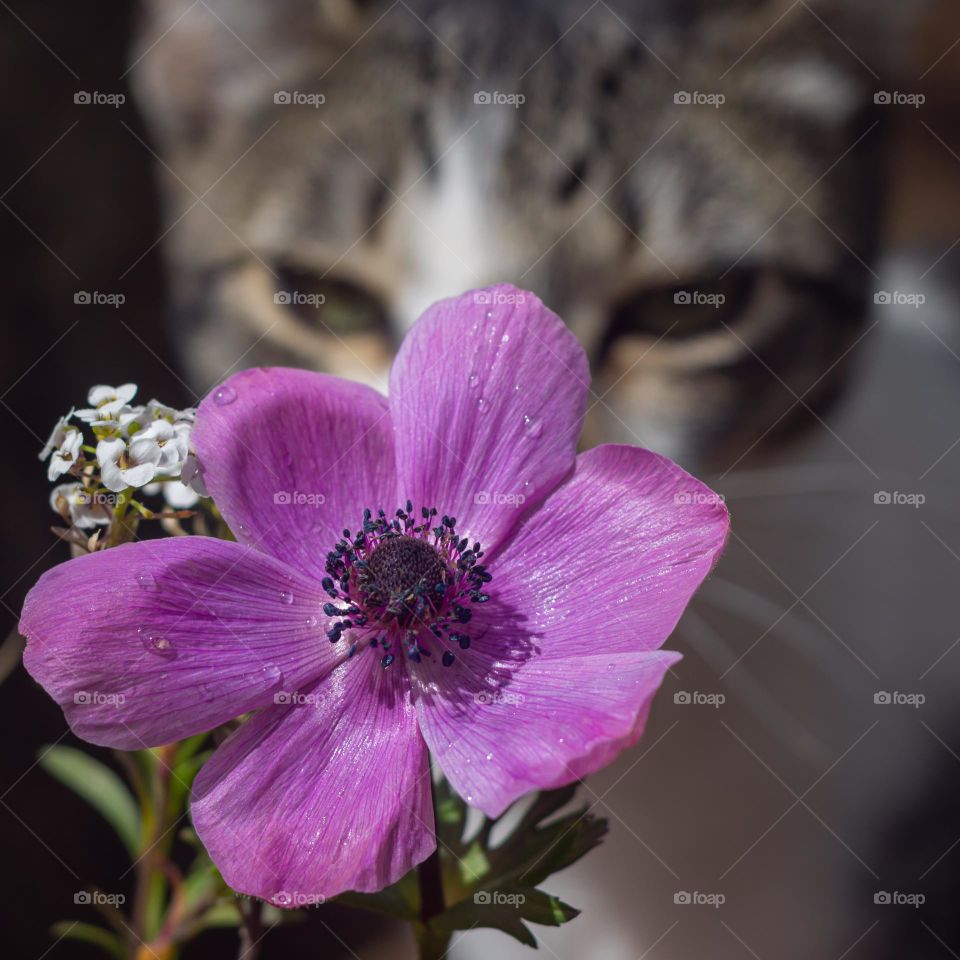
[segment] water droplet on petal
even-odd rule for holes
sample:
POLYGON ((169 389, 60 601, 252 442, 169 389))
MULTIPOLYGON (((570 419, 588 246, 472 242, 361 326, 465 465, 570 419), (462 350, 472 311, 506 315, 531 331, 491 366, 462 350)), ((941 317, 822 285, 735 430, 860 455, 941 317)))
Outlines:
POLYGON ((232 387, 227 385, 219 388, 215 391, 213 398, 215 403, 222 406, 232 403, 237 398, 236 390, 232 387))
POLYGON ((142 589, 150 591, 155 591, 159 588, 153 575, 149 573, 143 573, 136 576, 136 582, 142 589))
POLYGON ((501 343, 508 343, 510 338, 508 333, 504 333, 501 338, 501 343))
POLYGON ((140 627, 138 630, 138 635, 143 646, 147 651, 156 655, 169 659, 175 657, 177 653, 172 643, 169 639, 154 631, 148 628, 140 627))
POLYGON ((284 678, 281 669, 273 664, 265 666, 262 670, 262 674, 266 682, 272 685, 277 685, 281 684, 284 678))
POLYGON ((534 439, 538 437, 542 434, 542 423, 539 418, 526 415, 524 417, 524 432, 526 436, 534 439))
POLYGON ((476 403, 476 405, 479 411, 484 412, 488 409, 488 405, 487 400, 483 397, 478 397, 476 403))
POLYGON ((293 593, 289 591, 280 591, 280 598, 283 603, 287 605, 291 605, 293 603, 294 599, 293 593))
POLYGON ((202 683, 200 686, 200 693, 201 697, 205 702, 209 702, 215 699, 216 693, 214 686, 208 683, 202 683))
POLYGON ((487 753, 485 758, 488 762, 489 761, 493 759, 493 753, 487 753))
POLYGON ((478 374, 474 372, 469 375, 468 382, 470 387, 474 389, 479 385, 480 378, 478 374))
POLYGON ((317 627, 319 621, 316 616, 311 615, 306 621, 306 625, 311 628, 317 627))

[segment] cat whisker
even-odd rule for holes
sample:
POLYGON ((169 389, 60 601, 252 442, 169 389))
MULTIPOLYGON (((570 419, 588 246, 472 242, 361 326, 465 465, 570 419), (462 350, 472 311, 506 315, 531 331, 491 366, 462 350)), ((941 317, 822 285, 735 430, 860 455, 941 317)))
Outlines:
MULTIPOLYGON (((729 683, 737 692, 740 702, 767 727, 781 744, 812 765, 822 764, 830 755, 825 744, 802 725, 792 714, 787 711, 744 669, 729 674, 729 683)), ((718 632, 695 610, 688 608, 681 622, 681 633, 695 651, 707 664, 720 673, 726 668, 725 658, 734 659, 735 653, 718 632)))

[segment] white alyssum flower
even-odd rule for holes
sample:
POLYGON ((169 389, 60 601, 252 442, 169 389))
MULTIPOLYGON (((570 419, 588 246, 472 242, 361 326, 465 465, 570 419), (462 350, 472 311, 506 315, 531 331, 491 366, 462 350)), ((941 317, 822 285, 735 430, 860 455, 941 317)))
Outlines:
POLYGON ((161 450, 161 457, 156 471, 166 476, 176 477, 180 475, 183 464, 189 451, 189 442, 190 424, 185 424, 181 426, 171 423, 164 419, 157 419, 144 430, 135 435, 135 439, 148 438, 154 441, 161 450))
POLYGON ((179 480, 172 480, 163 484, 163 497, 168 506, 175 510, 188 510, 193 508, 200 498, 196 491, 179 480))
POLYGON ((83 439, 81 431, 75 426, 67 423, 73 411, 58 422, 46 444, 40 454, 39 459, 43 460, 50 456, 48 467, 48 480, 53 481, 72 468, 78 458, 83 439))
POLYGON ((185 413, 160 402, 155 399, 151 399, 146 405, 145 410, 148 416, 150 422, 162 419, 172 423, 178 420, 185 419, 185 413))
POLYGON ((141 487, 153 480, 158 471, 158 466, 163 456, 163 450, 155 438, 145 431, 134 436, 129 443, 119 438, 101 440, 97 446, 97 458, 99 462, 102 482, 109 490, 119 493, 129 487, 141 487))
POLYGON ((124 436, 129 437, 159 421, 167 422, 177 427, 183 426, 187 428, 192 428, 196 412, 195 408, 187 408, 180 410, 161 403, 156 400, 150 400, 146 405, 138 406, 127 406, 119 411, 117 418, 120 433, 124 436))
POLYGON ((69 425, 69 421, 74 414, 74 410, 72 409, 67 415, 59 419, 57 423, 54 427, 46 443, 37 458, 42 461, 48 458, 55 447, 60 445, 61 440, 64 429, 69 425))
POLYGON ((107 495, 100 493, 91 493, 78 482, 60 484, 52 489, 50 497, 50 505, 53 510, 71 522, 75 526, 82 529, 89 529, 110 523, 111 510, 107 495))
POLYGON ((99 385, 92 387, 88 394, 88 402, 92 407, 77 410, 75 415, 80 419, 90 424, 115 422, 120 411, 126 408, 137 392, 137 384, 127 383, 116 387, 105 385, 99 385))

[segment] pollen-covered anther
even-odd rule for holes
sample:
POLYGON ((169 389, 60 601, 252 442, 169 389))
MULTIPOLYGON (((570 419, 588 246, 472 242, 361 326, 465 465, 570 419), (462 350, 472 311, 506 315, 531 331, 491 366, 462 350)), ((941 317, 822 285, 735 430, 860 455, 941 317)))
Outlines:
POLYGON ((392 665, 401 654, 413 664, 434 657, 446 668, 456 662, 455 650, 468 650, 471 638, 462 629, 472 618, 471 606, 491 599, 484 589, 492 577, 479 562, 483 555, 481 545, 456 535, 456 518, 444 516, 437 522, 437 509, 422 507, 420 518, 415 518, 411 501, 389 518, 381 508, 375 518, 371 509, 364 510, 363 527, 354 535, 347 529, 327 557, 326 574, 322 585, 333 601, 324 604, 324 612, 331 620, 326 634, 333 644, 345 639, 353 652, 362 647, 375 650, 384 669, 392 665))

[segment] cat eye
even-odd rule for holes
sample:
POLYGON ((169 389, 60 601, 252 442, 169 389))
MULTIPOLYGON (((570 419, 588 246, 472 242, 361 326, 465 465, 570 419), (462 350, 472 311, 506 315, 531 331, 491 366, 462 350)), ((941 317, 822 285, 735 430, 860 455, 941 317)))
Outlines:
POLYGON ((621 335, 646 335, 658 338, 683 339, 713 332, 734 321, 753 297, 759 274, 751 269, 732 270, 721 279, 704 278, 680 284, 641 289, 616 305, 612 312, 604 342, 606 347, 621 335))
POLYGON ((275 302, 293 312, 297 319, 320 332, 327 332, 339 335, 374 333, 389 335, 390 329, 389 316, 384 304, 375 294, 350 281, 338 278, 320 278, 316 273, 289 266, 282 266, 276 271, 279 277, 275 302))

